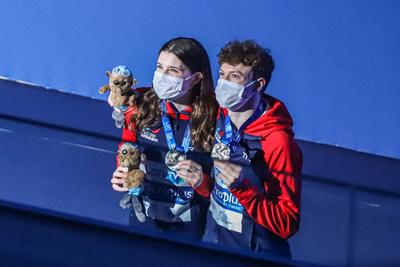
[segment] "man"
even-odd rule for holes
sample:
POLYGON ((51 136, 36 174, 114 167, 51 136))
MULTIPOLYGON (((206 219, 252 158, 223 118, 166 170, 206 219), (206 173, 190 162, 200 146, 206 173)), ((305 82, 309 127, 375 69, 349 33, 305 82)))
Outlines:
POLYGON ((225 246, 246 249, 258 252, 271 252, 290 257, 290 248, 286 239, 293 235, 299 227, 302 154, 294 139, 292 118, 282 102, 264 93, 274 68, 274 62, 268 51, 253 41, 249 40, 243 42, 235 41, 227 44, 219 53, 220 73, 215 95, 221 107, 215 135, 215 144, 212 154, 214 161, 214 180, 203 178, 197 191, 204 196, 209 196, 211 201, 204 240, 225 246))

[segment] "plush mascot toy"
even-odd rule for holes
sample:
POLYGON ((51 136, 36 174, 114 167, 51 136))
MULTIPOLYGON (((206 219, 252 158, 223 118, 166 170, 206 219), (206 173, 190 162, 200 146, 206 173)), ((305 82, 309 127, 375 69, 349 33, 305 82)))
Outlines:
POLYGON ((134 93, 132 89, 132 86, 136 85, 136 80, 130 70, 125 66, 118 66, 113 68, 112 72, 106 70, 106 75, 109 79, 108 83, 100 88, 99 91, 100 94, 104 94, 105 92, 110 91, 110 103, 113 103, 114 110, 112 114, 112 117, 115 121, 117 127, 120 128, 124 125, 124 113, 134 102, 134 93))
POLYGON ((142 183, 144 179, 145 174, 140 168, 141 154, 139 148, 135 145, 126 141, 120 148, 118 152, 118 159, 120 167, 124 167, 128 175, 128 176, 124 184, 124 188, 133 189, 139 187, 142 183))
POLYGON ((138 219, 138 220, 142 222, 146 220, 144 215, 142 206, 138 198, 143 188, 142 184, 145 176, 144 170, 140 169, 141 155, 139 148, 134 144, 127 142, 122 145, 118 151, 118 159, 120 167, 124 167, 127 174, 127 177, 123 186, 129 190, 127 194, 123 197, 120 203, 121 207, 125 209, 131 207, 133 208, 138 219))

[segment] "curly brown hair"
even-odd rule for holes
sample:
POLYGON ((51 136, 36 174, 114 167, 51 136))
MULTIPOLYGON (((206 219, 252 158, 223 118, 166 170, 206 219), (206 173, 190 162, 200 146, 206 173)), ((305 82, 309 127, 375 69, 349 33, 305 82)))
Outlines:
MULTIPOLYGON (((200 82, 193 86, 192 112, 190 116, 191 122, 191 134, 194 147, 203 151, 210 151, 213 144, 216 119, 218 107, 215 97, 213 82, 208 54, 204 48, 197 40, 190 38, 176 38, 169 41, 162 46, 159 52, 169 52, 174 54, 189 68, 192 73, 197 72, 201 72, 203 76, 200 82)), ((161 116, 160 100, 156 94, 153 88, 149 88, 145 93, 141 95, 135 100, 138 111, 130 120, 136 125, 136 130, 139 131, 152 126, 160 122, 161 116)))
POLYGON ((221 66, 224 62, 230 65, 236 65, 241 63, 246 66, 251 66, 253 73, 253 78, 256 79, 261 77, 266 80, 266 84, 267 86, 271 78, 272 73, 274 69, 274 62, 272 57, 270 54, 270 50, 262 47, 253 40, 246 40, 241 42, 239 41, 231 41, 221 49, 218 55, 218 61, 221 66))

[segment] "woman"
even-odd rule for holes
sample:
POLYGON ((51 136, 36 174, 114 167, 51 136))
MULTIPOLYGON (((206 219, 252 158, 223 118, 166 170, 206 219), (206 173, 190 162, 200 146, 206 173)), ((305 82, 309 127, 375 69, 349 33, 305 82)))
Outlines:
MULTIPOLYGON (((143 186, 143 190, 139 197, 139 201, 144 211, 145 217, 141 218, 132 211, 130 219, 130 226, 136 229, 155 230, 163 232, 171 232, 186 237, 200 239, 203 232, 207 207, 203 199, 193 190, 202 182, 204 173, 210 173, 212 163, 209 153, 212 147, 215 128, 215 119, 218 107, 215 98, 208 54, 199 42, 190 38, 175 38, 164 44, 160 50, 152 88, 145 89, 137 95, 134 106, 125 115, 125 125, 122 138, 124 142, 134 142, 138 144, 141 151, 145 157, 144 164, 146 171, 146 176, 143 186), (176 166, 180 161, 179 170, 176 166)), ((126 175, 120 166, 114 172, 111 180, 113 189, 120 192, 128 191, 123 185, 126 175)))

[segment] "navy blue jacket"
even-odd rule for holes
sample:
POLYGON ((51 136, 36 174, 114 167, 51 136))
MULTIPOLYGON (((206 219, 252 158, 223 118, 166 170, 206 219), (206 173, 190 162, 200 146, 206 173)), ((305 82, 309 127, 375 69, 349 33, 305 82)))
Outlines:
MULTIPOLYGON (((164 131, 161 122, 151 127, 138 132, 128 129, 128 124, 131 113, 136 111, 130 109, 125 114, 126 120, 122 138, 124 142, 133 142, 138 144, 141 151, 145 156, 146 159, 144 163, 146 171, 145 179, 143 184, 144 188, 139 198, 145 210, 146 220, 143 224, 137 220, 134 212, 131 212, 130 225, 133 229, 141 229, 159 232, 169 232, 175 234, 173 236, 194 239, 200 239, 204 231, 208 205, 208 201, 202 197, 189 185, 185 183, 179 185, 175 185, 166 179, 167 173, 167 168, 164 161, 165 156, 169 149, 166 140, 164 131)), ((191 109, 184 110, 179 113, 173 105, 173 104, 167 101, 167 110, 177 145, 181 144, 185 130, 189 122, 191 109)), ((205 173, 211 173, 212 162, 209 153, 201 152, 190 146, 187 158, 201 164, 205 173)))

